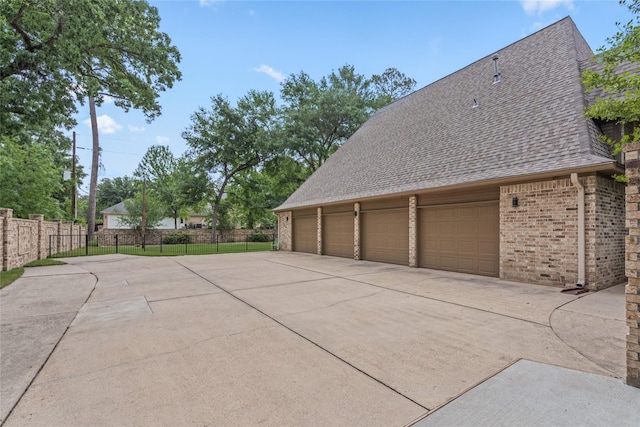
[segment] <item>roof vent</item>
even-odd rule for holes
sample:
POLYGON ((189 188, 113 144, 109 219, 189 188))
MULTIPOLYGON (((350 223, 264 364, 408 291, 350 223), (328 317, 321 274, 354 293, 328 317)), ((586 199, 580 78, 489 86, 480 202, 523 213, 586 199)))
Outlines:
POLYGON ((499 71, 498 64, 498 56, 497 54, 493 56, 494 65, 494 69, 493 84, 499 83, 501 80, 501 75, 499 71))

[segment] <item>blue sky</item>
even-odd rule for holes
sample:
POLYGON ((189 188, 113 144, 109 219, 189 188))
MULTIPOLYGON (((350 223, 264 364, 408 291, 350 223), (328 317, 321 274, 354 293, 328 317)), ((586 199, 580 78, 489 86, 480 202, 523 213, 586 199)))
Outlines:
MULTIPOLYGON (((164 113, 149 125, 141 113, 136 111, 125 112, 107 102, 98 109, 103 166, 98 178, 131 175, 147 149, 154 144, 169 145, 175 155, 182 155, 187 147, 180 134, 190 123, 190 116, 201 106, 209 107, 211 95, 224 94, 232 103, 252 89, 273 91, 277 96, 282 78, 303 70, 316 80, 345 64, 354 65, 357 72, 369 76, 383 72, 386 68, 394 67, 417 81, 416 89, 423 87, 540 29, 569 15, 594 51, 616 32, 615 22, 626 22, 632 18, 627 9, 614 0, 587 1, 569 0, 434 1, 277 1, 163 0, 149 2, 158 8, 161 19, 161 30, 168 34, 181 53, 183 79, 159 98, 164 113)), ((91 134, 88 124, 88 105, 79 107, 77 134, 79 162, 90 172, 91 134)), ((81 194, 86 194, 89 179, 85 179, 81 194)))

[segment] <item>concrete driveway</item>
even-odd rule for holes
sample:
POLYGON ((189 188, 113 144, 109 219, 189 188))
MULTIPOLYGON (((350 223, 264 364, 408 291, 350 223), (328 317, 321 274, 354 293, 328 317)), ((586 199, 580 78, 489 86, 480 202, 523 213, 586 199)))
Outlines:
POLYGON ((623 287, 578 297, 560 293, 559 289, 453 273, 294 253, 269 252, 205 256, 148 258, 119 255, 66 259, 69 265, 28 269, 24 277, 1 291, 2 355, 0 415, 7 425, 407 425, 467 391, 521 358, 611 377, 624 376, 625 319, 623 287))

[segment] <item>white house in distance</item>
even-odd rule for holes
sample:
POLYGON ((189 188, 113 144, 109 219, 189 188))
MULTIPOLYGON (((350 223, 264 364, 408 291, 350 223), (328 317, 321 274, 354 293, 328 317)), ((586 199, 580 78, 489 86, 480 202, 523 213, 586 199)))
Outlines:
MULTIPOLYGON (((127 210, 123 202, 121 202, 105 209, 100 212, 103 216, 103 229, 129 229, 133 227, 120 221, 122 217, 128 215, 127 210)), ((178 218, 177 229, 192 228, 207 228, 206 215, 202 213, 192 213, 185 219, 178 218)), ((176 229, 175 225, 174 218, 167 217, 162 219, 155 229, 176 229)))

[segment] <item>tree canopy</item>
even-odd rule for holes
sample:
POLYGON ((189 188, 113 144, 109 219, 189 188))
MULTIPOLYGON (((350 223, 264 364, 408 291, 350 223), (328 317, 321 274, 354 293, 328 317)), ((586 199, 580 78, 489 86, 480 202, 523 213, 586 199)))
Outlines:
MULTIPOLYGON (((640 122, 640 70, 640 0, 629 1, 623 0, 619 4, 626 5, 635 17, 624 25, 617 23, 620 30, 613 36, 607 39, 607 45, 599 49, 595 58, 598 68, 586 70, 583 74, 583 82, 587 91, 600 90, 602 95, 587 109, 587 116, 596 119, 618 122, 622 125, 634 125, 640 122)), ((623 145, 631 142, 640 141, 640 126, 635 126, 634 132, 625 134, 621 141, 608 141, 614 145, 616 151, 620 151, 623 145)))

